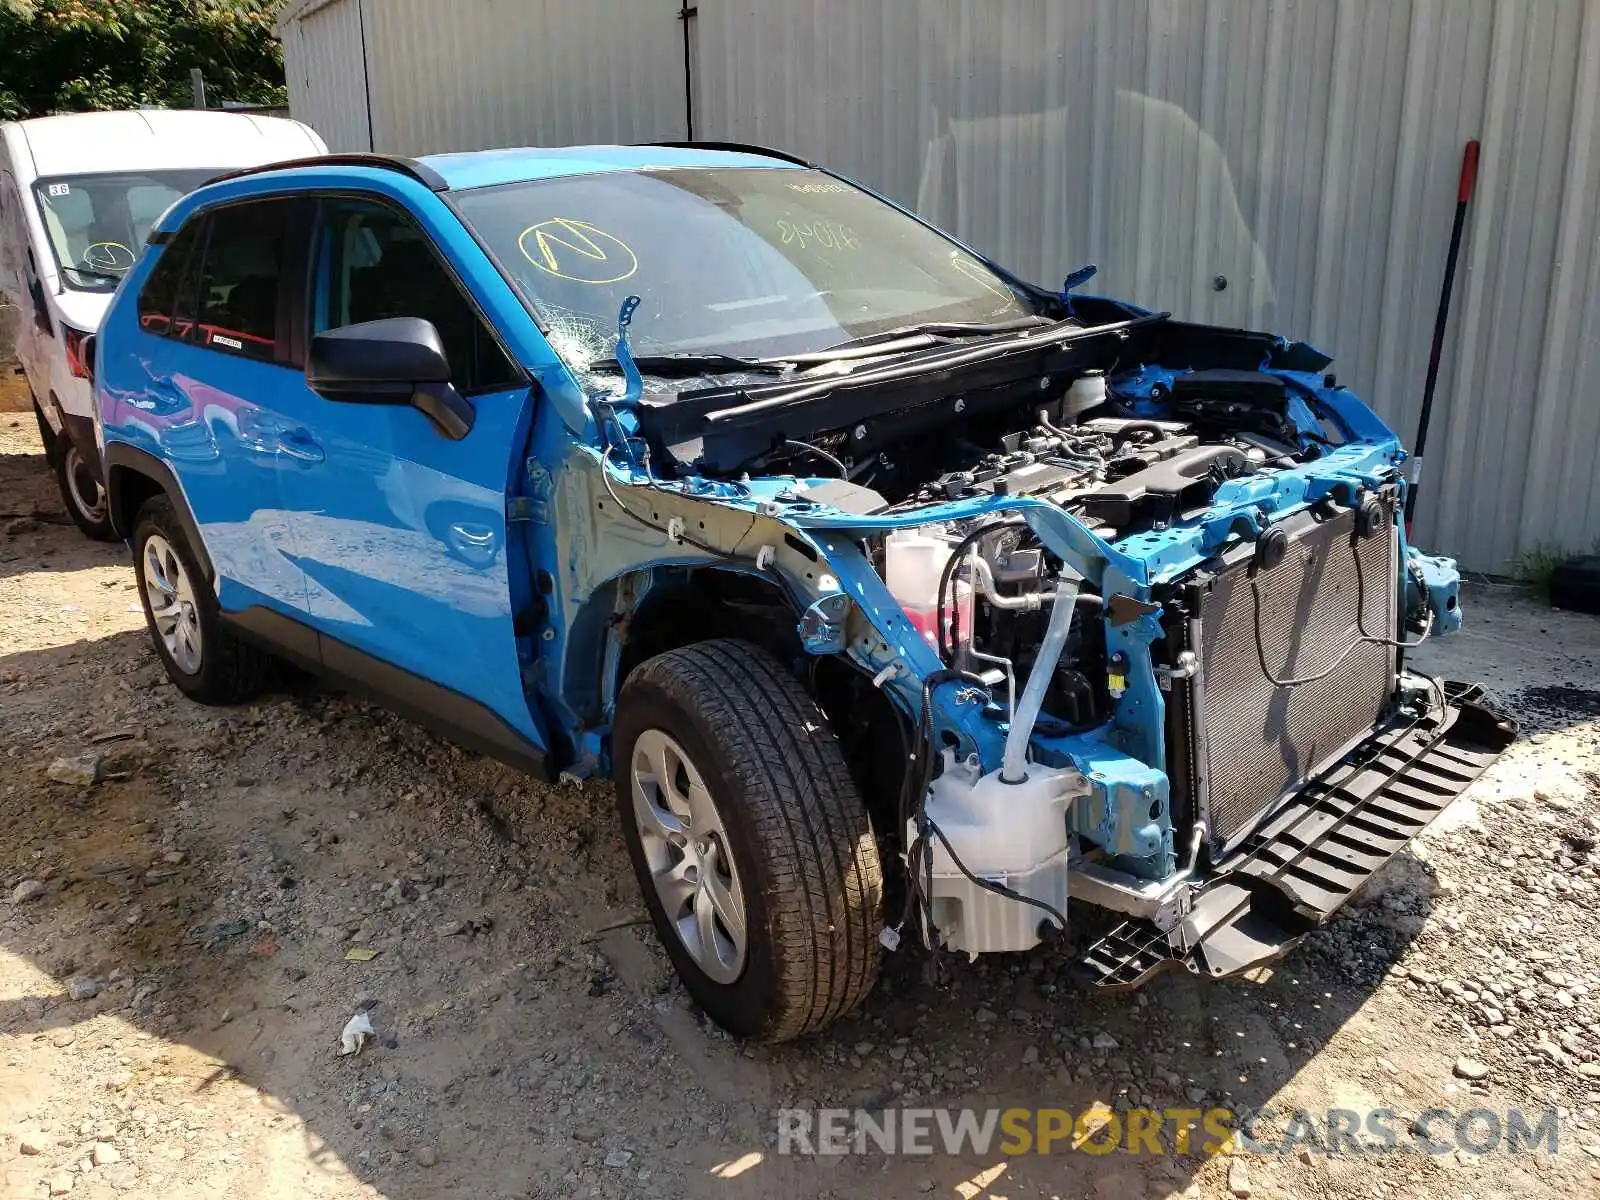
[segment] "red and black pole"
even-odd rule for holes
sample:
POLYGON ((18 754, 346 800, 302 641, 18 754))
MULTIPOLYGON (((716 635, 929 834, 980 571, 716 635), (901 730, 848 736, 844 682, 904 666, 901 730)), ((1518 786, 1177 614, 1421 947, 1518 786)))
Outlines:
POLYGON ((1480 145, 1477 140, 1470 140, 1466 145, 1463 157, 1458 192, 1458 197, 1435 326, 1418 426, 1412 449, 1412 463, 1405 507, 1405 519, 1409 528, 1415 505, 1447 326, 1453 286, 1465 225, 1467 211, 1477 172, 1480 145))

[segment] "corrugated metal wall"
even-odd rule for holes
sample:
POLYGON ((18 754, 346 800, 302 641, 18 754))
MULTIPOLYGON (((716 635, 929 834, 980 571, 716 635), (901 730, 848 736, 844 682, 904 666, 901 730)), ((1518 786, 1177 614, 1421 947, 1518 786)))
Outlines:
POLYGON ((1337 354, 1336 370, 1409 438, 1414 430, 1464 142, 1482 137, 1483 166, 1463 260, 1415 533, 1476 569, 1499 572, 1539 541, 1587 550, 1600 531, 1596 452, 1600 437, 1600 2, 1592 0, 875 0, 700 1, 699 79, 701 136, 764 142, 817 157, 880 188, 1021 270, 1048 281, 1087 261, 1102 266, 1096 287, 1199 319, 1253 325, 1307 337, 1337 354))
MULTIPOLYGON (((1337 371, 1410 439, 1414 429, 1464 142, 1483 139, 1483 167, 1465 248, 1416 534, 1476 569, 1500 572, 1539 542, 1586 550, 1600 533, 1600 402, 1600 217, 1600 0, 758 0, 699 0, 695 52, 697 136, 772 144, 819 158, 891 194, 1027 274, 1048 281, 1087 261, 1101 264, 1099 288, 1198 319, 1268 328, 1307 337, 1338 355, 1337 371)), ((679 0, 363 0, 376 147, 406 153, 510 144, 649 140, 684 136, 685 105, 679 0)), ((284 16, 292 103, 338 147, 359 99, 337 100, 326 125, 311 81, 354 74, 336 48, 345 31, 314 27, 359 0, 284 16)))
MULTIPOLYGON (((293 81, 302 74, 319 79, 330 68, 360 82, 359 73, 343 64, 318 61, 317 48, 333 44, 361 13, 364 29, 373 144, 380 150, 407 155, 517 145, 647 141, 684 137, 686 114, 682 29, 675 0, 337 0, 306 15, 290 9, 281 22, 293 106, 305 88, 293 81), (332 24, 338 13, 339 31, 320 32, 314 23, 332 24)), ((341 146, 324 131, 332 148, 368 149, 364 123, 356 140, 345 138, 349 121, 343 113, 333 121, 341 146)), ((365 121, 366 98, 350 97, 350 102, 365 121)), ((307 106, 314 126, 323 109, 307 106)))
POLYGON ((325 0, 300 7, 297 19, 282 26, 287 81, 292 115, 316 128, 332 151, 363 151, 372 149, 368 119, 361 0, 325 0))

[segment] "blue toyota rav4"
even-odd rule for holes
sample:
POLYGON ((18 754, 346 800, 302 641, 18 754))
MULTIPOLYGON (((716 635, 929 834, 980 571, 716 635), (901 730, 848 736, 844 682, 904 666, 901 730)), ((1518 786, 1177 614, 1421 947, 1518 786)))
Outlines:
POLYGON ((680 145, 496 151, 417 160, 338 155, 214 180, 170 209, 121 288, 99 338, 95 384, 113 520, 131 544, 155 648, 175 685, 205 704, 244 701, 283 658, 539 776, 612 774, 624 837, 656 930, 689 989, 714 1019, 740 1035, 779 1040, 818 1028, 856 1005, 903 936, 962 954, 1028 950, 1065 922, 1068 900, 1113 914, 1080 962, 1092 986, 1130 988, 1168 967, 1232 976, 1281 955, 1339 907, 1484 769, 1515 733, 1475 689, 1409 671, 1406 648, 1459 625, 1455 566, 1406 545, 1401 445, 1310 346, 1266 334, 1196 325, 1114 300, 1029 284, 882 198, 798 159, 745 147, 680 145))

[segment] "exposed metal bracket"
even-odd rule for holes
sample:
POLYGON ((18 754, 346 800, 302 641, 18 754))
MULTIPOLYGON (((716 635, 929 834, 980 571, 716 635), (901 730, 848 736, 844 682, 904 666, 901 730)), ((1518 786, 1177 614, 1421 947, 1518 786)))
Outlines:
POLYGON ((1139 880, 1094 862, 1079 860, 1070 866, 1068 892, 1071 899, 1143 918, 1165 933, 1184 919, 1190 909, 1195 888, 1186 873, 1171 880, 1139 880))

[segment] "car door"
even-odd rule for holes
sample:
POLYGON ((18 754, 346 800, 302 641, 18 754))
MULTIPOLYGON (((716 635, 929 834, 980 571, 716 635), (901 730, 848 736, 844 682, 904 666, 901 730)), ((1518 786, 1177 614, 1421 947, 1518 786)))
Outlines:
POLYGON ((321 456, 279 476, 306 580, 308 609, 322 638, 323 663, 332 672, 363 679, 396 700, 425 704, 448 723, 481 727, 480 705, 525 739, 544 745, 524 690, 515 632, 507 548, 506 505, 514 465, 522 460, 528 385, 425 230, 403 210, 373 198, 323 199, 311 251, 310 333, 390 317, 420 317, 432 322, 441 335, 459 392, 475 406, 475 421, 465 436, 455 440, 410 404, 344 403, 323 398, 300 379, 288 409, 315 437, 321 456))
POLYGON ((18 310, 13 317, 15 338, 14 353, 40 405, 47 404, 49 385, 49 356, 54 333, 44 282, 31 231, 31 223, 26 206, 32 199, 10 173, 0 176, 0 187, 7 191, 7 227, 3 232, 12 259, 11 272, 16 282, 16 294, 13 298, 18 310))
POLYGON ((125 367, 133 384, 124 399, 151 451, 175 472, 214 566, 220 606, 226 612, 245 615, 258 608, 304 620, 306 582, 293 552, 290 523, 279 505, 278 472, 295 470, 314 450, 304 429, 283 415, 278 401, 303 379, 288 314, 303 283, 303 256, 313 204, 288 197, 232 203, 191 217, 166 247, 140 292, 138 307, 140 351, 125 367))
MULTIPOLYGON (((23 327, 31 322, 30 302, 24 281, 23 264, 25 228, 20 208, 20 200, 11 173, 0 168, 0 365, 15 354, 19 360, 23 327)), ((4 147, 0 142, 0 161, 3 161, 4 147)))

